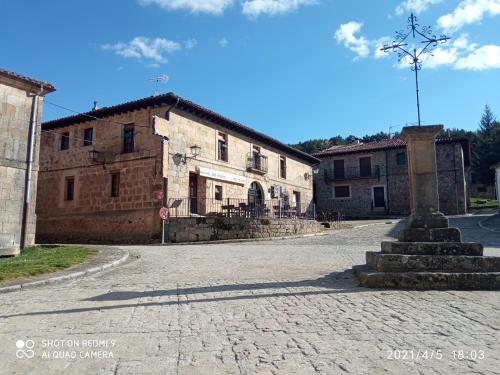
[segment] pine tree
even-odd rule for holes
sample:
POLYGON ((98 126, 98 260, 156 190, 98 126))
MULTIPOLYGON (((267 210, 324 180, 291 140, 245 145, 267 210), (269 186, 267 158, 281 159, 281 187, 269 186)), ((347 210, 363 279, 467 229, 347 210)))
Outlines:
POLYGON ((494 125, 497 122, 495 117, 489 105, 487 104, 486 103, 483 114, 480 121, 479 130, 480 133, 487 133, 494 125))

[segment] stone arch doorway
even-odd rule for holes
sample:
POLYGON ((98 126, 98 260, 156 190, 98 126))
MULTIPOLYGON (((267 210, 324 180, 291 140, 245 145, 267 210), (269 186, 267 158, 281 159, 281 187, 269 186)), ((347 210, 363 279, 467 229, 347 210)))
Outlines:
POLYGON ((263 202, 264 198, 264 194, 262 188, 259 183, 254 181, 251 184, 248 191, 248 203, 251 205, 261 205, 263 202))

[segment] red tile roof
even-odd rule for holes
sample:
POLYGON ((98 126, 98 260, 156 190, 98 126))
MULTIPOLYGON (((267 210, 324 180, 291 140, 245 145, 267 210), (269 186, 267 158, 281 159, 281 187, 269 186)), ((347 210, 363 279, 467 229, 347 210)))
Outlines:
MULTIPOLYGON (((395 138, 391 139, 388 139, 375 142, 343 145, 334 146, 320 152, 313 154, 317 158, 321 159, 324 157, 331 156, 379 151, 391 149, 406 148, 406 142, 399 138, 395 138)), ((464 155, 464 163, 466 166, 470 165, 471 155, 470 144, 467 139, 441 138, 436 140, 436 144, 456 143, 460 143, 463 149, 464 155)))
POLYGON ((43 87, 46 93, 55 91, 56 90, 54 86, 50 83, 39 80, 34 79, 23 75, 0 68, 0 76, 4 76, 10 78, 22 81, 29 84, 40 87, 43 87))
POLYGON ((41 125, 44 130, 50 130, 73 125, 90 121, 146 108, 151 108, 156 106, 169 105, 194 115, 200 118, 205 119, 253 139, 260 141, 312 165, 320 163, 318 159, 311 155, 287 145, 265 134, 255 130, 204 107, 170 92, 165 94, 158 95, 124 103, 109 107, 105 107, 92 111, 46 122, 41 125))

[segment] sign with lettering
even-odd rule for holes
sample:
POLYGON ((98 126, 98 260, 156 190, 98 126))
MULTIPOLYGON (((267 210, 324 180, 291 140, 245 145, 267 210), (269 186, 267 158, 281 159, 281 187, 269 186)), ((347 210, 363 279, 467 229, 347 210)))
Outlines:
POLYGON ((202 167, 198 167, 198 172, 200 176, 213 179, 225 181, 232 183, 238 184, 245 185, 246 181, 245 177, 229 173, 202 167))

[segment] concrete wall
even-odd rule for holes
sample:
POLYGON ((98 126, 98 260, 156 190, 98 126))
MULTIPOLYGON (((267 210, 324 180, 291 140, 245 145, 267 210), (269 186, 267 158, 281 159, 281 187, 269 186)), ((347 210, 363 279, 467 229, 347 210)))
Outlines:
MULTIPOLYGON (((402 152, 407 153, 403 147, 372 152, 333 156, 323 158, 320 167, 320 173, 315 176, 318 210, 340 212, 347 216, 360 217, 387 215, 405 216, 410 214, 408 175, 407 165, 397 165, 397 154, 402 152), (379 166, 380 176, 376 177, 351 179, 331 182, 324 179, 324 170, 331 170, 335 159, 343 159, 346 167, 359 165, 359 157, 372 157, 372 166, 379 166), (386 194, 386 210, 376 210, 372 207, 373 199, 373 190, 374 186, 384 186, 386 194), (334 187, 341 185, 351 185, 351 198, 334 199, 334 187)), ((436 154, 438 169, 438 187, 440 199, 440 210, 447 215, 460 214, 466 213, 468 197, 466 186, 466 177, 462 147, 459 143, 437 144, 436 154)))
POLYGON ((169 226, 169 237, 172 242, 190 242, 220 240, 237 239, 268 238, 319 233, 323 228, 318 222, 311 220, 281 219, 256 219, 234 218, 178 218, 172 220, 169 226))
MULTIPOLYGON (((27 161, 29 130, 30 121, 33 103, 33 98, 28 95, 32 92, 40 90, 15 81, 0 77, 0 256, 11 255, 18 255, 20 246, 23 211, 23 206, 27 161)), ((38 104, 37 124, 34 148, 34 162, 31 177, 31 187, 30 206, 26 239, 26 245, 34 245, 35 225, 36 220, 35 211, 36 193, 38 169, 38 156, 40 133, 40 125, 42 110, 42 100, 40 97, 38 104)))
MULTIPOLYGON (((159 208, 166 203, 154 198, 154 192, 164 190, 164 181, 162 167, 162 140, 152 132, 151 119, 153 115, 165 117, 168 106, 151 109, 144 109, 56 129, 51 132, 42 134, 40 168, 37 211, 38 215, 38 226, 37 239, 42 242, 97 242, 112 242, 115 235, 120 239, 132 237, 124 242, 148 242, 160 232, 161 224, 158 215, 159 208), (133 153, 122 153, 122 132, 124 127, 120 124, 135 124, 135 147, 133 153), (111 175, 120 171, 120 197, 111 197, 111 175), (65 200, 65 180, 70 177, 75 179, 74 201, 65 200), (93 127, 93 146, 83 145, 84 130, 93 127), (60 150, 61 134, 66 132, 70 134, 69 150, 60 150), (92 160, 90 154, 92 150, 99 151, 99 161, 92 160), (140 221, 140 232, 130 226, 140 221), (124 219, 125 215, 131 215, 130 225, 124 219), (153 211, 155 219, 148 217, 153 211)), ((223 198, 247 199, 248 189, 252 182, 257 181, 263 189, 265 198, 268 198, 268 191, 273 184, 279 184, 292 195, 293 190, 300 192, 302 204, 312 201, 312 180, 303 178, 306 172, 312 174, 311 166, 287 154, 287 179, 278 178, 279 155, 278 151, 261 144, 262 153, 269 157, 269 172, 265 175, 249 172, 246 168, 246 158, 252 147, 252 140, 176 109, 169 115, 168 180, 168 197, 187 199, 189 195, 189 172, 198 174, 198 166, 245 177, 245 184, 236 184, 198 176, 198 198, 215 198, 215 185, 223 186, 223 198), (217 135, 219 130, 228 135, 229 151, 229 162, 217 161, 217 135), (201 156, 183 163, 174 154, 190 155, 191 145, 201 146, 201 156)))

